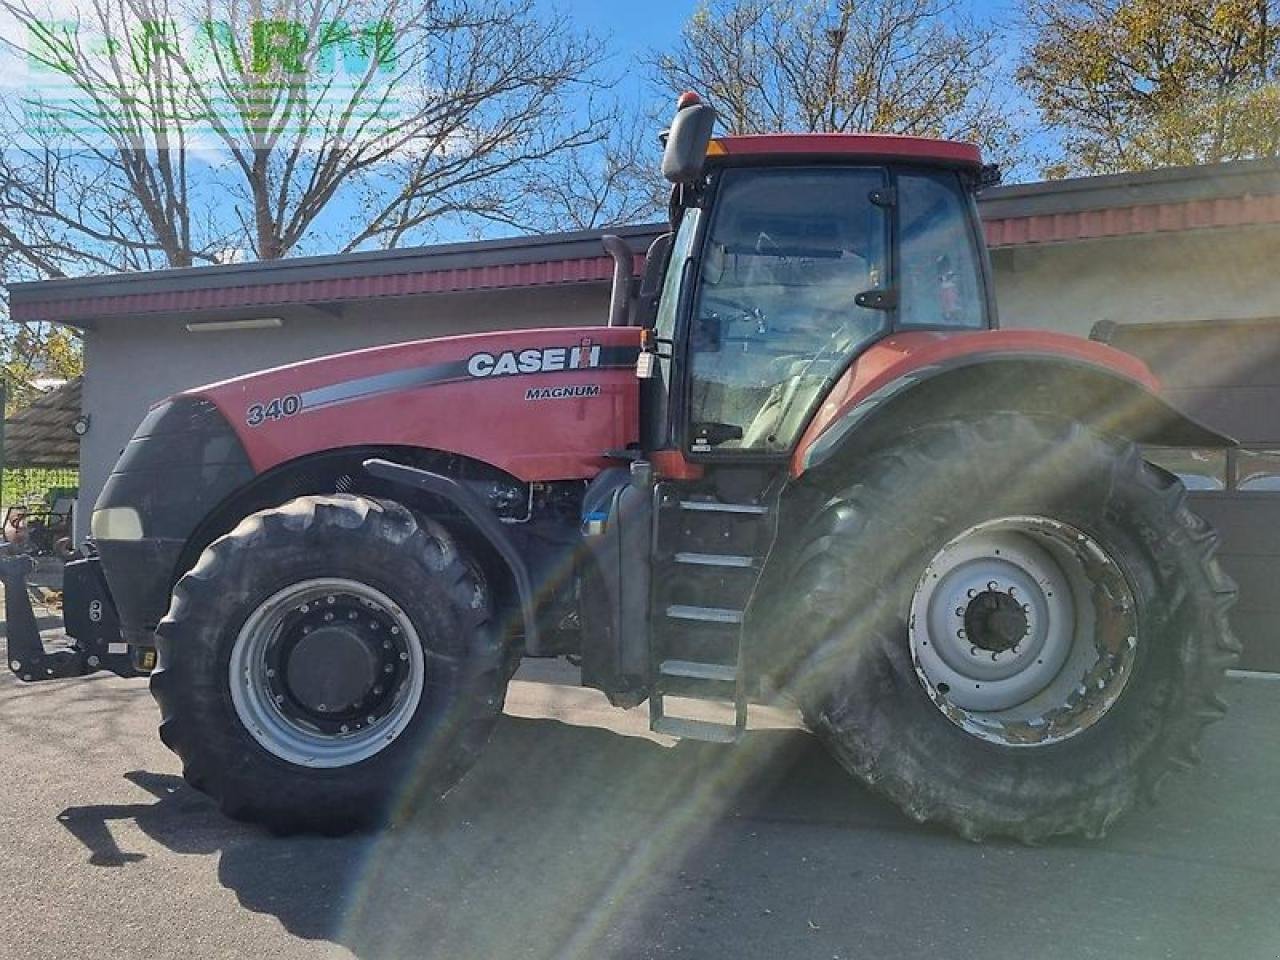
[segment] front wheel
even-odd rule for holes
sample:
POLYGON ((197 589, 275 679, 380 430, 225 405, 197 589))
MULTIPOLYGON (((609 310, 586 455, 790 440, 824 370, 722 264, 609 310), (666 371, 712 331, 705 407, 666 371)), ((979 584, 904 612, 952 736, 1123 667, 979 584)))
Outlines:
POLYGON ((810 724, 844 766, 918 820, 941 821, 973 839, 1004 834, 1032 843, 1059 834, 1097 835, 1170 772, 1195 760, 1201 727, 1223 714, 1217 688, 1239 649, 1225 618, 1235 590, 1213 559, 1217 537, 1186 506, 1179 481, 1144 462, 1135 448, 1074 423, 1003 414, 923 426, 861 462, 813 521, 787 594, 804 598, 804 660, 792 678, 810 724))
POLYGON ((161 739, 182 758, 187 780, 216 799, 225 813, 282 831, 309 830, 336 833, 385 821, 422 794, 444 792, 470 766, 501 710, 510 667, 483 576, 444 529, 397 504, 351 496, 306 497, 249 516, 230 533, 214 542, 176 586, 170 611, 157 630, 160 662, 151 686, 162 712, 161 739))

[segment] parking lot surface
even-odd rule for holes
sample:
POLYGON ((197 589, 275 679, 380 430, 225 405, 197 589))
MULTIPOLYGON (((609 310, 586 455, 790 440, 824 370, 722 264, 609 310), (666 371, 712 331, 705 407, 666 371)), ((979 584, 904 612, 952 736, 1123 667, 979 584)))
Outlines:
MULTIPOLYGON (((420 811, 396 831, 339 839, 281 838, 224 819, 206 799, 183 784, 176 761, 155 736, 156 712, 144 683, 105 677, 26 687, 5 673, 0 684, 0 958, 451 958, 869 958, 1280 958, 1280 681, 1234 679, 1229 683, 1230 717, 1209 731, 1202 768, 1173 780, 1161 806, 1132 815, 1101 842, 1063 841, 1036 848, 1001 843, 978 846, 912 823, 850 781, 806 734, 788 729, 753 730, 737 747, 672 742, 647 735, 642 711, 616 712, 590 691, 518 679, 507 712, 478 768, 441 803, 420 811)), ((544 665, 523 675, 558 680, 564 672, 544 665)))

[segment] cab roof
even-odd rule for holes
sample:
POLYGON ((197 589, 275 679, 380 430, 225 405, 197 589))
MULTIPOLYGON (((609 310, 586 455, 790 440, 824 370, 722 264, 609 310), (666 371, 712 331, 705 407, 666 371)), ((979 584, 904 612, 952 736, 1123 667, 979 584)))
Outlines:
POLYGON ((980 151, 976 144, 922 137, 888 134, 822 134, 776 134, 725 136, 712 139, 707 152, 708 159, 714 161, 718 158, 745 159, 756 157, 788 157, 818 159, 841 158, 851 159, 908 160, 979 170, 983 167, 980 151))

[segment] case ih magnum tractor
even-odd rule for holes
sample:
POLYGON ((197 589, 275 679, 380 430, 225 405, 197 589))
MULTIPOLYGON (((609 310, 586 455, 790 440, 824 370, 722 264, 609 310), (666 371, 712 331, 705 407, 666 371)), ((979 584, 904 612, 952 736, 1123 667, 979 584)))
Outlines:
POLYGON ((11 668, 26 681, 93 672, 150 673, 164 742, 181 757, 187 779, 232 815, 283 830, 339 831, 384 820, 408 796, 445 792, 475 760, 502 709, 506 686, 521 657, 571 656, 584 680, 622 707, 649 701, 653 729, 684 738, 733 742, 744 731, 749 701, 789 698, 846 769, 917 819, 944 822, 969 837, 1095 834, 1196 754, 1200 730, 1224 711, 1216 691, 1237 650, 1225 616, 1235 589, 1214 563, 1215 535, 1187 507, 1178 479, 1144 461, 1138 444, 1213 446, 1231 443, 1170 408, 1143 364, 1102 344, 1055 334, 999 330, 974 196, 983 176, 977 149, 960 143, 873 135, 712 137, 714 110, 686 95, 667 135, 662 173, 673 183, 672 233, 653 244, 638 291, 630 290, 632 253, 607 242, 620 264, 608 326, 461 335, 330 356, 190 390, 155 406, 138 428, 96 504, 87 556, 67 567, 65 604, 72 649, 46 653, 23 601, 21 560, 7 561, 11 668), (688 698, 718 702, 726 722, 689 718, 688 698))

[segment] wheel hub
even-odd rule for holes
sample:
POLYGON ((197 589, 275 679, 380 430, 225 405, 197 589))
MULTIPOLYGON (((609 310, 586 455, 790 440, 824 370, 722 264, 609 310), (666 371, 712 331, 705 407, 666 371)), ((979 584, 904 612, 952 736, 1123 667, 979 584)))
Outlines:
POLYGON ((969 602, 963 615, 965 632, 975 646, 982 650, 998 654, 1016 648, 1029 631, 1029 620, 1020 603, 1009 593, 988 589, 980 593, 969 602))
POLYGON ((344 627, 326 627, 309 632, 294 645, 286 660, 286 680, 289 691, 295 700, 307 710, 318 713, 344 713, 359 706, 371 692, 379 673, 379 657, 360 632, 344 627))
POLYGON ((343 767, 373 756, 402 733, 416 711, 425 686, 425 655, 411 620, 401 608, 380 591, 354 580, 316 579, 288 586, 263 602, 246 621, 237 638, 230 664, 231 695, 236 711, 248 731, 266 750, 287 761, 311 767, 343 767))
POLYGON ((1095 540, 1068 525, 1044 517, 1022 516, 994 520, 972 527, 946 544, 927 566, 912 597, 908 623, 915 672, 938 709, 953 722, 982 739, 1012 746, 1040 745, 1072 737, 1099 719, 1117 698, 1131 672, 1136 644, 1135 604, 1126 576, 1095 540))

